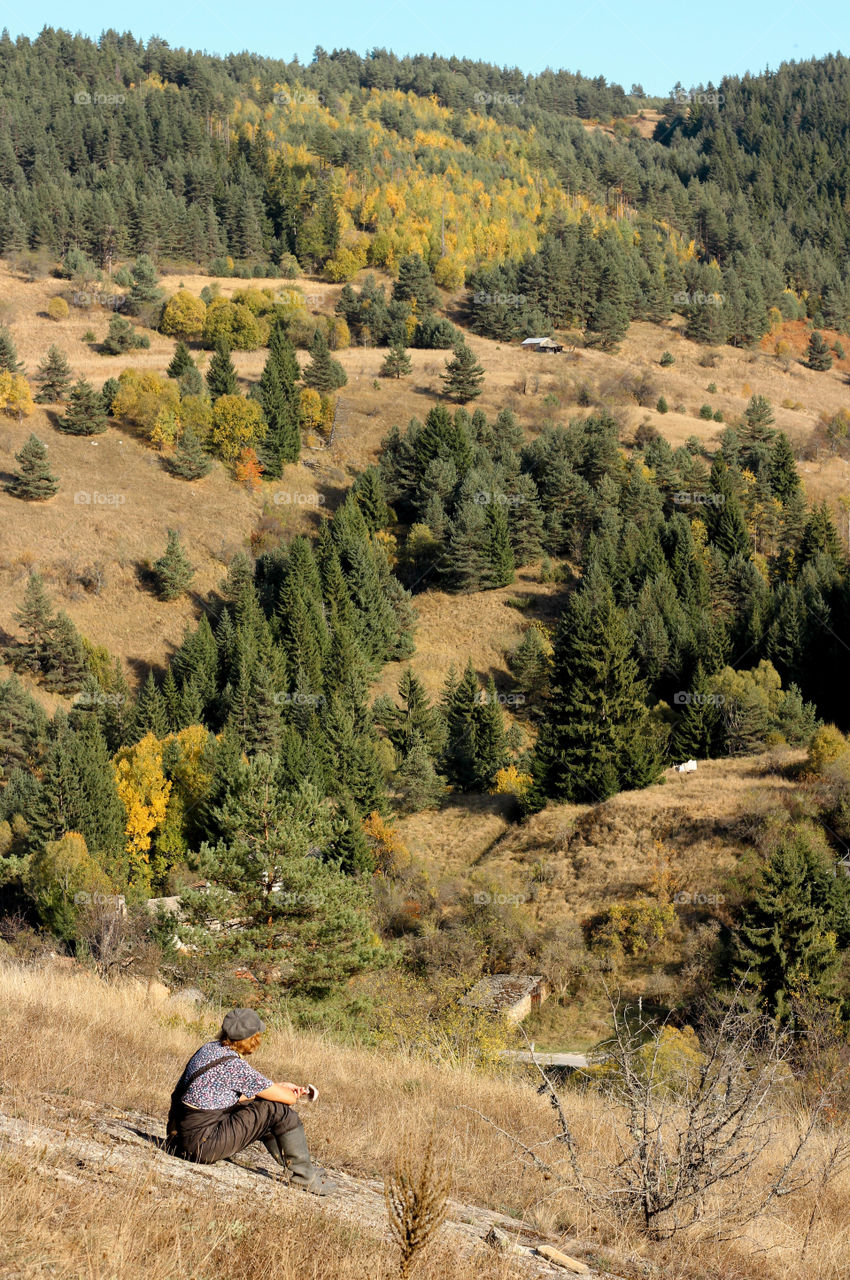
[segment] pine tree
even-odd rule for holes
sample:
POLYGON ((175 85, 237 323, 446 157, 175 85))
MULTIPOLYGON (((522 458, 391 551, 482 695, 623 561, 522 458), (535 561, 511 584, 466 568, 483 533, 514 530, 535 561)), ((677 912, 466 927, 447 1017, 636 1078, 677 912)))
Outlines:
POLYGON ((752 553, 752 545, 741 504, 737 497, 730 473, 722 454, 717 454, 711 468, 710 488, 713 499, 706 512, 706 521, 710 540, 728 559, 738 555, 748 558, 752 553))
POLYGON ((476 731, 475 735, 476 775, 479 789, 488 790, 493 786, 497 771, 505 767, 509 761, 503 714, 493 678, 491 676, 484 691, 480 697, 475 710, 476 731))
POLYGON ((34 673, 41 673, 47 666, 50 638, 55 622, 51 601, 46 591, 43 578, 33 571, 29 577, 21 604, 12 616, 24 633, 24 641, 7 650, 5 655, 12 665, 34 673))
POLYGON ((172 474, 188 481, 198 480, 208 474, 212 466, 212 461, 192 428, 187 426, 180 434, 174 454, 167 458, 165 466, 172 474))
POLYGON ((197 368, 184 341, 181 340, 177 342, 174 354, 166 369, 166 375, 170 378, 178 380, 188 371, 197 368))
POLYGON ((19 465, 19 471, 7 482, 7 491, 14 496, 29 501, 44 501, 54 496, 59 488, 59 480, 51 473, 47 460, 47 446, 32 433, 15 458, 19 465))
POLYGON ((44 682, 47 687, 61 693, 70 693, 79 690, 82 686, 88 667, 82 640, 71 619, 64 611, 60 611, 52 623, 48 640, 46 658, 43 664, 44 682))
POLYGON ((293 385, 285 386, 281 379, 278 363, 270 353, 265 366, 257 394, 267 425, 267 431, 260 450, 260 459, 267 473, 274 478, 280 478, 284 464, 297 461, 300 453, 301 442, 299 409, 293 385))
POLYGON ((480 395, 483 389, 484 375, 483 368, 466 342, 462 340, 454 347, 454 356, 447 361, 445 373, 441 376, 446 394, 459 403, 465 404, 480 395))
POLYGON ((461 791, 474 790, 478 784, 477 761, 477 719, 476 712, 479 692, 478 679, 469 659, 462 677, 458 680, 453 669, 449 671, 444 691, 444 700, 446 731, 446 740, 442 760, 442 767, 450 783, 461 791))
POLYGON ((540 795, 577 803, 602 801, 622 789, 645 786, 655 780, 659 767, 646 704, 647 691, 631 653, 632 639, 621 612, 615 604, 608 582, 588 579, 584 588, 571 595, 555 641, 551 697, 537 746, 534 767, 535 789, 540 795))
POLYGON ((24 368, 23 363, 18 360, 16 348, 11 332, 5 325, 0 325, 0 373, 5 372, 13 374, 22 373, 24 368))
POLYGON ((47 354, 40 363, 34 376, 34 381, 39 384, 39 390, 35 397, 36 403, 57 403, 63 400, 72 382, 72 374, 66 355, 54 344, 49 347, 47 354))
POLYGON ((620 261, 610 260, 605 262, 601 272, 597 298, 591 307, 585 330, 585 338, 589 345, 598 347, 604 351, 613 351, 629 329, 629 314, 623 277, 624 269, 620 261))
POLYGON ((328 848, 326 859, 340 871, 349 875, 357 875, 374 871, 375 860, 363 828, 363 823, 351 798, 346 796, 342 803, 337 821, 337 830, 328 848))
POLYGON ((806 366, 815 371, 827 371, 833 366, 833 356, 828 344, 819 331, 813 331, 810 337, 807 350, 806 366))
POLYGON ((438 773, 432 755, 420 733, 413 731, 408 739, 406 752, 393 778, 399 805, 403 812, 413 813, 437 806, 446 794, 448 780, 438 773))
POLYGON ((108 424, 101 394, 97 392, 91 384, 81 379, 76 384, 70 394, 68 406, 63 416, 57 423, 58 429, 68 434, 83 436, 91 436, 105 432, 108 424))
MULTIPOLYGON (((840 959, 836 946, 835 876, 825 857, 815 849, 805 831, 788 833, 775 848, 762 874, 754 899, 745 909, 737 940, 736 970, 741 978, 754 987, 761 1005, 769 1015, 785 1021, 794 1020, 793 1006, 834 1000, 834 982, 840 959)), ((843 884, 836 887, 847 894, 843 884)))
POLYGON ((177 599, 187 591, 195 572, 182 546, 179 533, 169 528, 167 546, 164 555, 154 563, 153 568, 158 596, 161 600, 170 601, 177 599))
POLYGON ((358 475, 352 487, 352 492, 362 512, 369 531, 373 533, 384 528, 391 523, 392 513, 388 505, 381 473, 379 467, 371 466, 358 475))
POLYGON ((670 754, 672 760, 705 759, 710 756, 718 734, 720 718, 717 700, 711 693, 702 664, 698 663, 690 689, 681 693, 687 693, 687 699, 682 708, 675 708, 679 714, 671 737, 670 754))
POLYGON ((389 700, 376 705, 375 714, 377 720, 386 730, 393 745, 402 758, 406 757, 416 739, 424 743, 427 750, 434 756, 441 750, 444 732, 439 711, 431 704, 422 682, 408 665, 402 673, 398 686, 398 693, 401 704, 398 708, 389 700))
POLYGON ((163 290, 159 288, 156 268, 151 258, 146 254, 141 254, 134 263, 131 269, 133 283, 127 301, 127 307, 131 314, 138 315, 147 308, 152 307, 159 303, 163 297, 163 290))
POLYGON ((150 670, 139 692, 133 716, 133 737, 136 742, 151 732, 158 739, 162 739, 169 730, 169 717, 163 694, 158 687, 152 671, 150 670))
POLYGON ((23 768, 31 771, 37 768, 47 743, 48 733, 48 720, 43 710, 13 674, 9 679, 0 683, 0 781, 7 785, 11 772, 16 768, 23 768))
POLYGON ((85 717, 74 731, 70 728, 65 717, 54 719, 53 736, 45 758, 43 784, 30 818, 33 840, 38 848, 68 832, 80 832, 93 858, 117 884, 122 883, 121 871, 124 859, 124 832, 126 817, 116 790, 109 753, 95 717, 85 717))
POLYGON ((772 490, 784 507, 792 495, 801 490, 801 482, 790 443, 785 433, 779 433, 774 441, 770 463, 770 481, 772 490))
POLYGON ((435 307, 439 301, 439 295, 427 263, 420 254, 408 254, 400 259, 392 296, 394 301, 413 302, 420 315, 435 307))
POLYGON ((359 876, 347 875, 311 854, 327 855, 334 836, 334 818, 329 806, 309 783, 291 791, 279 787, 276 762, 263 754, 236 769, 236 784, 215 813, 222 838, 201 848, 201 867, 212 883, 204 895, 186 895, 187 906, 201 925, 212 917, 241 919, 240 929, 199 935, 200 954, 245 965, 270 992, 283 989, 316 996, 326 994, 374 960, 366 885, 359 876))
POLYGON ((304 385, 317 391, 322 395, 326 395, 346 385, 347 377, 341 364, 331 356, 326 337, 322 329, 318 328, 310 348, 310 361, 303 374, 304 385))
POLYGON ((217 342, 206 375, 206 381, 210 397, 214 401, 225 395, 239 395, 239 390, 236 370, 231 359, 229 344, 221 337, 217 342))
POLYGON ((411 360, 403 343, 398 342, 391 345, 380 369, 380 376, 389 378, 393 377, 397 379, 409 375, 412 369, 411 360))

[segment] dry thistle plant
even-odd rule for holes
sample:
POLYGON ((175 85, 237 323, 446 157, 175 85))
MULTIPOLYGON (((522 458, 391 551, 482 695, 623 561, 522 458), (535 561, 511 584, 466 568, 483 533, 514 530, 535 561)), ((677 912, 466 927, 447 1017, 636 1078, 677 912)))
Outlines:
POLYGON ((449 1173, 437 1169, 434 1154, 434 1133, 428 1139, 420 1169, 415 1171, 412 1141, 408 1141, 392 1177, 385 1182, 385 1195, 391 1234, 400 1251, 399 1280, 408 1280, 414 1260, 439 1229, 446 1215, 450 1181, 449 1173))

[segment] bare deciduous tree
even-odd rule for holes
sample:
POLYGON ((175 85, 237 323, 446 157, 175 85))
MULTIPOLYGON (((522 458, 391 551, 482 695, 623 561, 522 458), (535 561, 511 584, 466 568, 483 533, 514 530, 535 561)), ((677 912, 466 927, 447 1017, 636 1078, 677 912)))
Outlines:
POLYGON ((639 1010, 621 1007, 612 998, 614 1032, 586 1073, 607 1099, 602 1123, 609 1126, 608 1142, 596 1139, 587 1150, 580 1150, 568 1122, 563 1101, 534 1053, 532 1058, 556 1117, 556 1132, 531 1146, 482 1117, 509 1140, 528 1165, 538 1170, 557 1191, 576 1193, 593 1209, 605 1208, 622 1221, 634 1223, 651 1239, 661 1240, 698 1226, 710 1229, 716 1239, 732 1238, 776 1201, 845 1168, 845 1147, 837 1139, 831 1169, 815 1168, 807 1156, 812 1137, 821 1130, 829 1108, 823 1094, 805 1111, 793 1106, 795 1090, 791 1064, 793 1041, 790 1033, 767 1018, 748 1011, 739 991, 727 1006, 704 1019, 699 1040, 675 1031, 669 1024, 651 1024, 639 1010), (780 1132, 784 1136, 771 1161, 763 1157, 780 1132))

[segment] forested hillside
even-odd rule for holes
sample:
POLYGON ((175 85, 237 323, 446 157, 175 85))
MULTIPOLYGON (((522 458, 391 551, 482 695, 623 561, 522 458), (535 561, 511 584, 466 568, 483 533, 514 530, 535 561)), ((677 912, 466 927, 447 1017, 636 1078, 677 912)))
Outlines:
POLYGON ((708 341, 749 341, 768 331, 770 308, 840 328, 850 321, 848 276, 847 143, 850 66, 845 58, 786 65, 777 72, 692 92, 675 87, 652 141, 625 122, 644 102, 598 80, 548 72, 533 78, 466 61, 318 51, 309 67, 241 55, 221 60, 108 31, 98 43, 47 29, 37 40, 0 41, 0 71, 7 86, 0 143, 0 251, 83 249, 101 265, 142 252, 226 270, 291 273, 298 264, 344 281, 365 265, 391 267, 411 251, 425 256, 439 284, 453 289, 470 280, 484 297, 476 316, 480 331, 507 338, 544 324, 588 326, 615 342, 633 317, 659 318, 685 308, 693 335, 708 341), (604 230, 606 273, 582 250, 583 272, 574 270, 576 224, 585 217, 588 237, 604 230), (583 122, 619 118, 613 137, 583 122), (503 297, 519 298, 504 316, 503 297), (474 274, 503 264, 504 273, 474 274))

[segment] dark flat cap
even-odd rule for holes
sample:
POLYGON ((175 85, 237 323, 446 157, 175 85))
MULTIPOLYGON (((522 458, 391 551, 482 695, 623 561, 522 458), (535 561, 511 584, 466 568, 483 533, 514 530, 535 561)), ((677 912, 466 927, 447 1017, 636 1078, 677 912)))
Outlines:
POLYGON ((247 1039, 257 1033, 265 1031, 265 1026, 254 1009, 246 1008, 236 1008, 227 1013, 223 1020, 222 1033, 225 1038, 235 1041, 247 1039))

